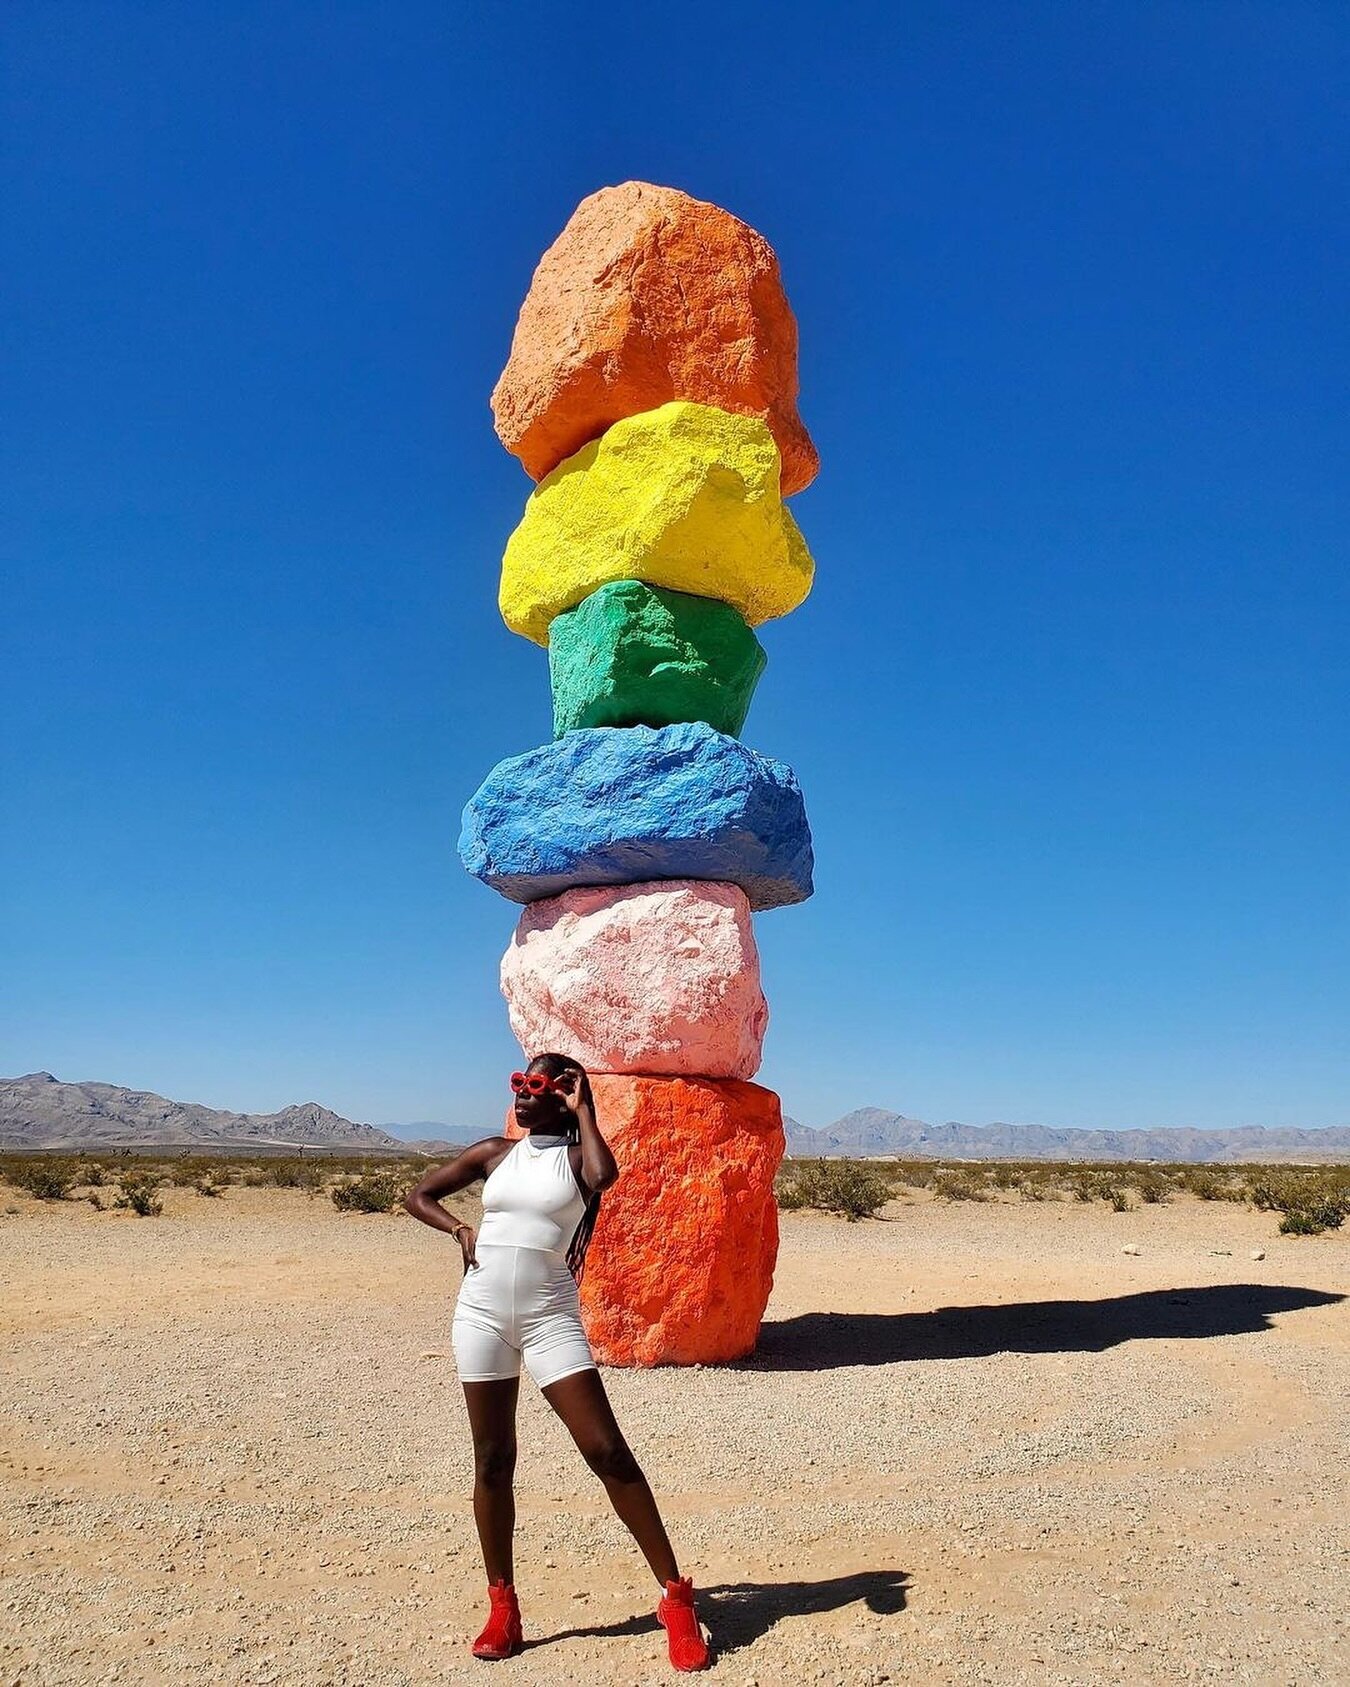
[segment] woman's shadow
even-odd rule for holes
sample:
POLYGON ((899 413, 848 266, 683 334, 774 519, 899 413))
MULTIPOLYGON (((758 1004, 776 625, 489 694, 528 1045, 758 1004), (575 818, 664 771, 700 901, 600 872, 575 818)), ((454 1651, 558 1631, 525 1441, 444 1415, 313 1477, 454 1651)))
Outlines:
MULTIPOLYGON (((1271 1330, 1276 1316, 1344 1301, 1341 1294, 1293 1286, 1237 1283, 1140 1292, 1101 1299, 958 1306, 905 1314, 811 1313, 765 1323, 756 1354, 727 1368, 802 1371, 842 1367, 967 1358, 1005 1352, 1099 1352, 1125 1342, 1152 1339, 1202 1339, 1271 1330)), ((700 1612, 721 1655, 750 1645, 788 1616, 821 1614, 860 1602, 877 1615, 895 1615, 905 1610, 909 1573, 895 1569, 876 1569, 817 1581, 745 1582, 700 1588, 700 1612)), ((630 1636, 657 1632, 655 1616, 646 1615, 606 1624, 568 1629, 528 1643, 532 1646, 567 1639, 630 1636)))
MULTIPOLYGON (((860 1601, 874 1614, 888 1616, 904 1611, 910 1577, 906 1571, 893 1569, 867 1571, 815 1581, 745 1582, 698 1588, 699 1612, 712 1637, 715 1650, 720 1656, 747 1646, 770 1631, 782 1619, 789 1616, 820 1615, 860 1601)), ((531 1646, 578 1638, 608 1638, 657 1632, 658 1626, 652 1614, 607 1624, 568 1629, 527 1643, 531 1646)))

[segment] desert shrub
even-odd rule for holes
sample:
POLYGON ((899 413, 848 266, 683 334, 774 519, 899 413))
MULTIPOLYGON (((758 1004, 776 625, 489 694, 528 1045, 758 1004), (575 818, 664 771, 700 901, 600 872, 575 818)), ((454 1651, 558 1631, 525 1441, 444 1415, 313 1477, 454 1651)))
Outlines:
POLYGON ((300 1188, 311 1167, 300 1158, 279 1158, 268 1162, 263 1167, 268 1184, 280 1188, 300 1188))
POLYGON ((1058 1201, 1064 1191, 1065 1169, 1061 1164, 1038 1162, 1017 1162, 1010 1168, 1013 1173, 1013 1185, 1021 1200, 1035 1202, 1058 1201))
POLYGON ((158 1216, 162 1213, 163 1205, 157 1191, 163 1178, 157 1169, 123 1172, 118 1179, 119 1195, 114 1201, 114 1207, 131 1210, 139 1217, 158 1216))
POLYGON ((204 1177, 212 1176, 214 1171, 214 1163, 202 1156, 188 1156, 170 1163, 167 1170, 167 1180, 176 1187, 193 1188, 204 1177))
POLYGON ((892 1177, 896 1186, 917 1189, 931 1188, 939 1169, 933 1162, 923 1161, 901 1161, 895 1163, 892 1169, 892 1177))
POLYGON ((1350 1212, 1350 1201, 1342 1196, 1313 1194, 1302 1204, 1292 1206, 1283 1212, 1279 1228, 1281 1234, 1319 1235, 1329 1229, 1339 1229, 1350 1212))
POLYGON ((1070 1169, 1065 1180, 1068 1188, 1076 1201, 1087 1204, 1100 1200, 1106 1201, 1115 1211, 1131 1211, 1128 1190, 1130 1176, 1128 1168, 1111 1165, 1104 1167, 1077 1167, 1070 1169))
MULTIPOLYGON (((425 1162, 411 1157, 396 1160, 386 1156, 372 1157, 363 1156, 355 1159, 344 1158, 344 1170, 357 1176, 382 1176, 415 1167, 419 1177, 425 1169, 425 1162)), ((318 1161, 303 1161, 306 1167, 314 1166, 318 1161)))
POLYGON ((97 1189, 91 1189, 84 1198, 95 1210, 101 1212, 106 1210, 97 1189))
POLYGON ((91 1161, 82 1168, 77 1181, 90 1188, 96 1188, 105 1186, 108 1180, 106 1167, 100 1161, 91 1161))
POLYGON ((191 1186, 199 1195, 209 1198, 217 1198, 223 1195, 225 1186, 215 1180, 213 1174, 207 1173, 196 1180, 191 1186))
POLYGON ((1304 1203, 1314 1191, 1308 1181, 1287 1173, 1267 1172, 1247 1182, 1247 1197, 1258 1210, 1286 1212, 1304 1203))
POLYGON ((1180 1177, 1184 1187, 1201 1200, 1216 1201, 1242 1199, 1242 1185, 1234 1183, 1230 1176, 1219 1173, 1210 1167, 1185 1167, 1180 1177))
POLYGON ((794 1163, 781 1165, 774 1179, 774 1194, 777 1205, 781 1211, 792 1211, 806 1208, 811 1204, 807 1198, 807 1192, 802 1176, 802 1167, 794 1163))
POLYGON ((1146 1204, 1164 1204, 1170 1200, 1173 1192, 1173 1187, 1169 1179, 1157 1172, 1141 1171, 1133 1174, 1132 1180, 1142 1202, 1146 1204))
POLYGON ((241 1168, 239 1175, 239 1182, 245 1187, 255 1188, 264 1186, 270 1181, 267 1174, 261 1166, 255 1165, 249 1165, 241 1168))
POLYGON ((403 1195, 407 1185, 403 1177, 395 1172, 381 1171, 346 1179, 334 1186, 330 1192, 334 1205, 341 1211, 364 1213, 385 1213, 391 1211, 403 1195))
POLYGON ((11 1164, 7 1175, 10 1182, 40 1200, 57 1201, 66 1199, 75 1183, 76 1167, 71 1161, 36 1156, 32 1159, 11 1164))
MULTIPOLYGON (((316 1158, 279 1158, 263 1166, 264 1180, 267 1184, 280 1188, 297 1188, 313 1192, 322 1188, 328 1175, 322 1163, 316 1158)), ((368 1163, 362 1162, 352 1168, 357 1176, 379 1175, 379 1171, 387 1172, 389 1168, 374 1168, 368 1163)))
POLYGON ((1264 1168, 1247 1180, 1246 1189, 1248 1198, 1257 1210, 1281 1213, 1280 1233, 1309 1236, 1340 1227, 1350 1213, 1350 1173, 1347 1168, 1264 1168))
POLYGON ((983 1181, 964 1171, 943 1170, 934 1180, 933 1193, 937 1199, 948 1201, 986 1201, 990 1199, 990 1193, 983 1181))
POLYGON ((795 1162, 775 1187, 779 1205, 789 1210, 809 1207, 841 1214, 851 1223, 865 1217, 875 1217, 892 1195, 891 1179, 873 1167, 854 1161, 836 1160, 795 1162))

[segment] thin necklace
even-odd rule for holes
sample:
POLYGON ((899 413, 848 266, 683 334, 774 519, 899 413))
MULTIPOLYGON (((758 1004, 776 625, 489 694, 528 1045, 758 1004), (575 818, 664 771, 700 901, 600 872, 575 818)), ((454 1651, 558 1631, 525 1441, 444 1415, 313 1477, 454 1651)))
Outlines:
POLYGON ((565 1133, 544 1133, 535 1131, 527 1134, 524 1140, 529 1147, 534 1148, 537 1142, 543 1148, 550 1148, 565 1144, 568 1139, 565 1133))

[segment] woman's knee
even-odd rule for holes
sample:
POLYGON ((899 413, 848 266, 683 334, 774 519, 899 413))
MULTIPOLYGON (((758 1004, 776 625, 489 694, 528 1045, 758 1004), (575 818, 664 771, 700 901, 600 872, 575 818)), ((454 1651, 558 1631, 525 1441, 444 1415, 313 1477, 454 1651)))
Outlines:
POLYGON ((626 1483, 642 1480, 642 1472, 631 1450, 622 1435, 595 1438, 583 1444, 582 1453, 593 1472, 604 1481, 615 1480, 626 1483))
POLYGON ((509 1487, 513 1481, 517 1452, 515 1439, 503 1440, 494 1439, 475 1444, 475 1476, 479 1484, 488 1488, 509 1487))

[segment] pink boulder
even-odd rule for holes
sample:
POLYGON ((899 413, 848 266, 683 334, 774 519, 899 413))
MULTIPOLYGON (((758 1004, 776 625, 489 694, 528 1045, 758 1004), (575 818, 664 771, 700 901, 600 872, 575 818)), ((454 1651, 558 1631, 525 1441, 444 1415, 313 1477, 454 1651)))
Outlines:
POLYGON ((619 886, 576 888, 526 907, 500 968, 512 1029, 528 1058, 551 1049, 575 1057, 589 1072, 750 1079, 758 1069, 768 1016, 746 894, 736 885, 711 881, 665 880, 619 886))

